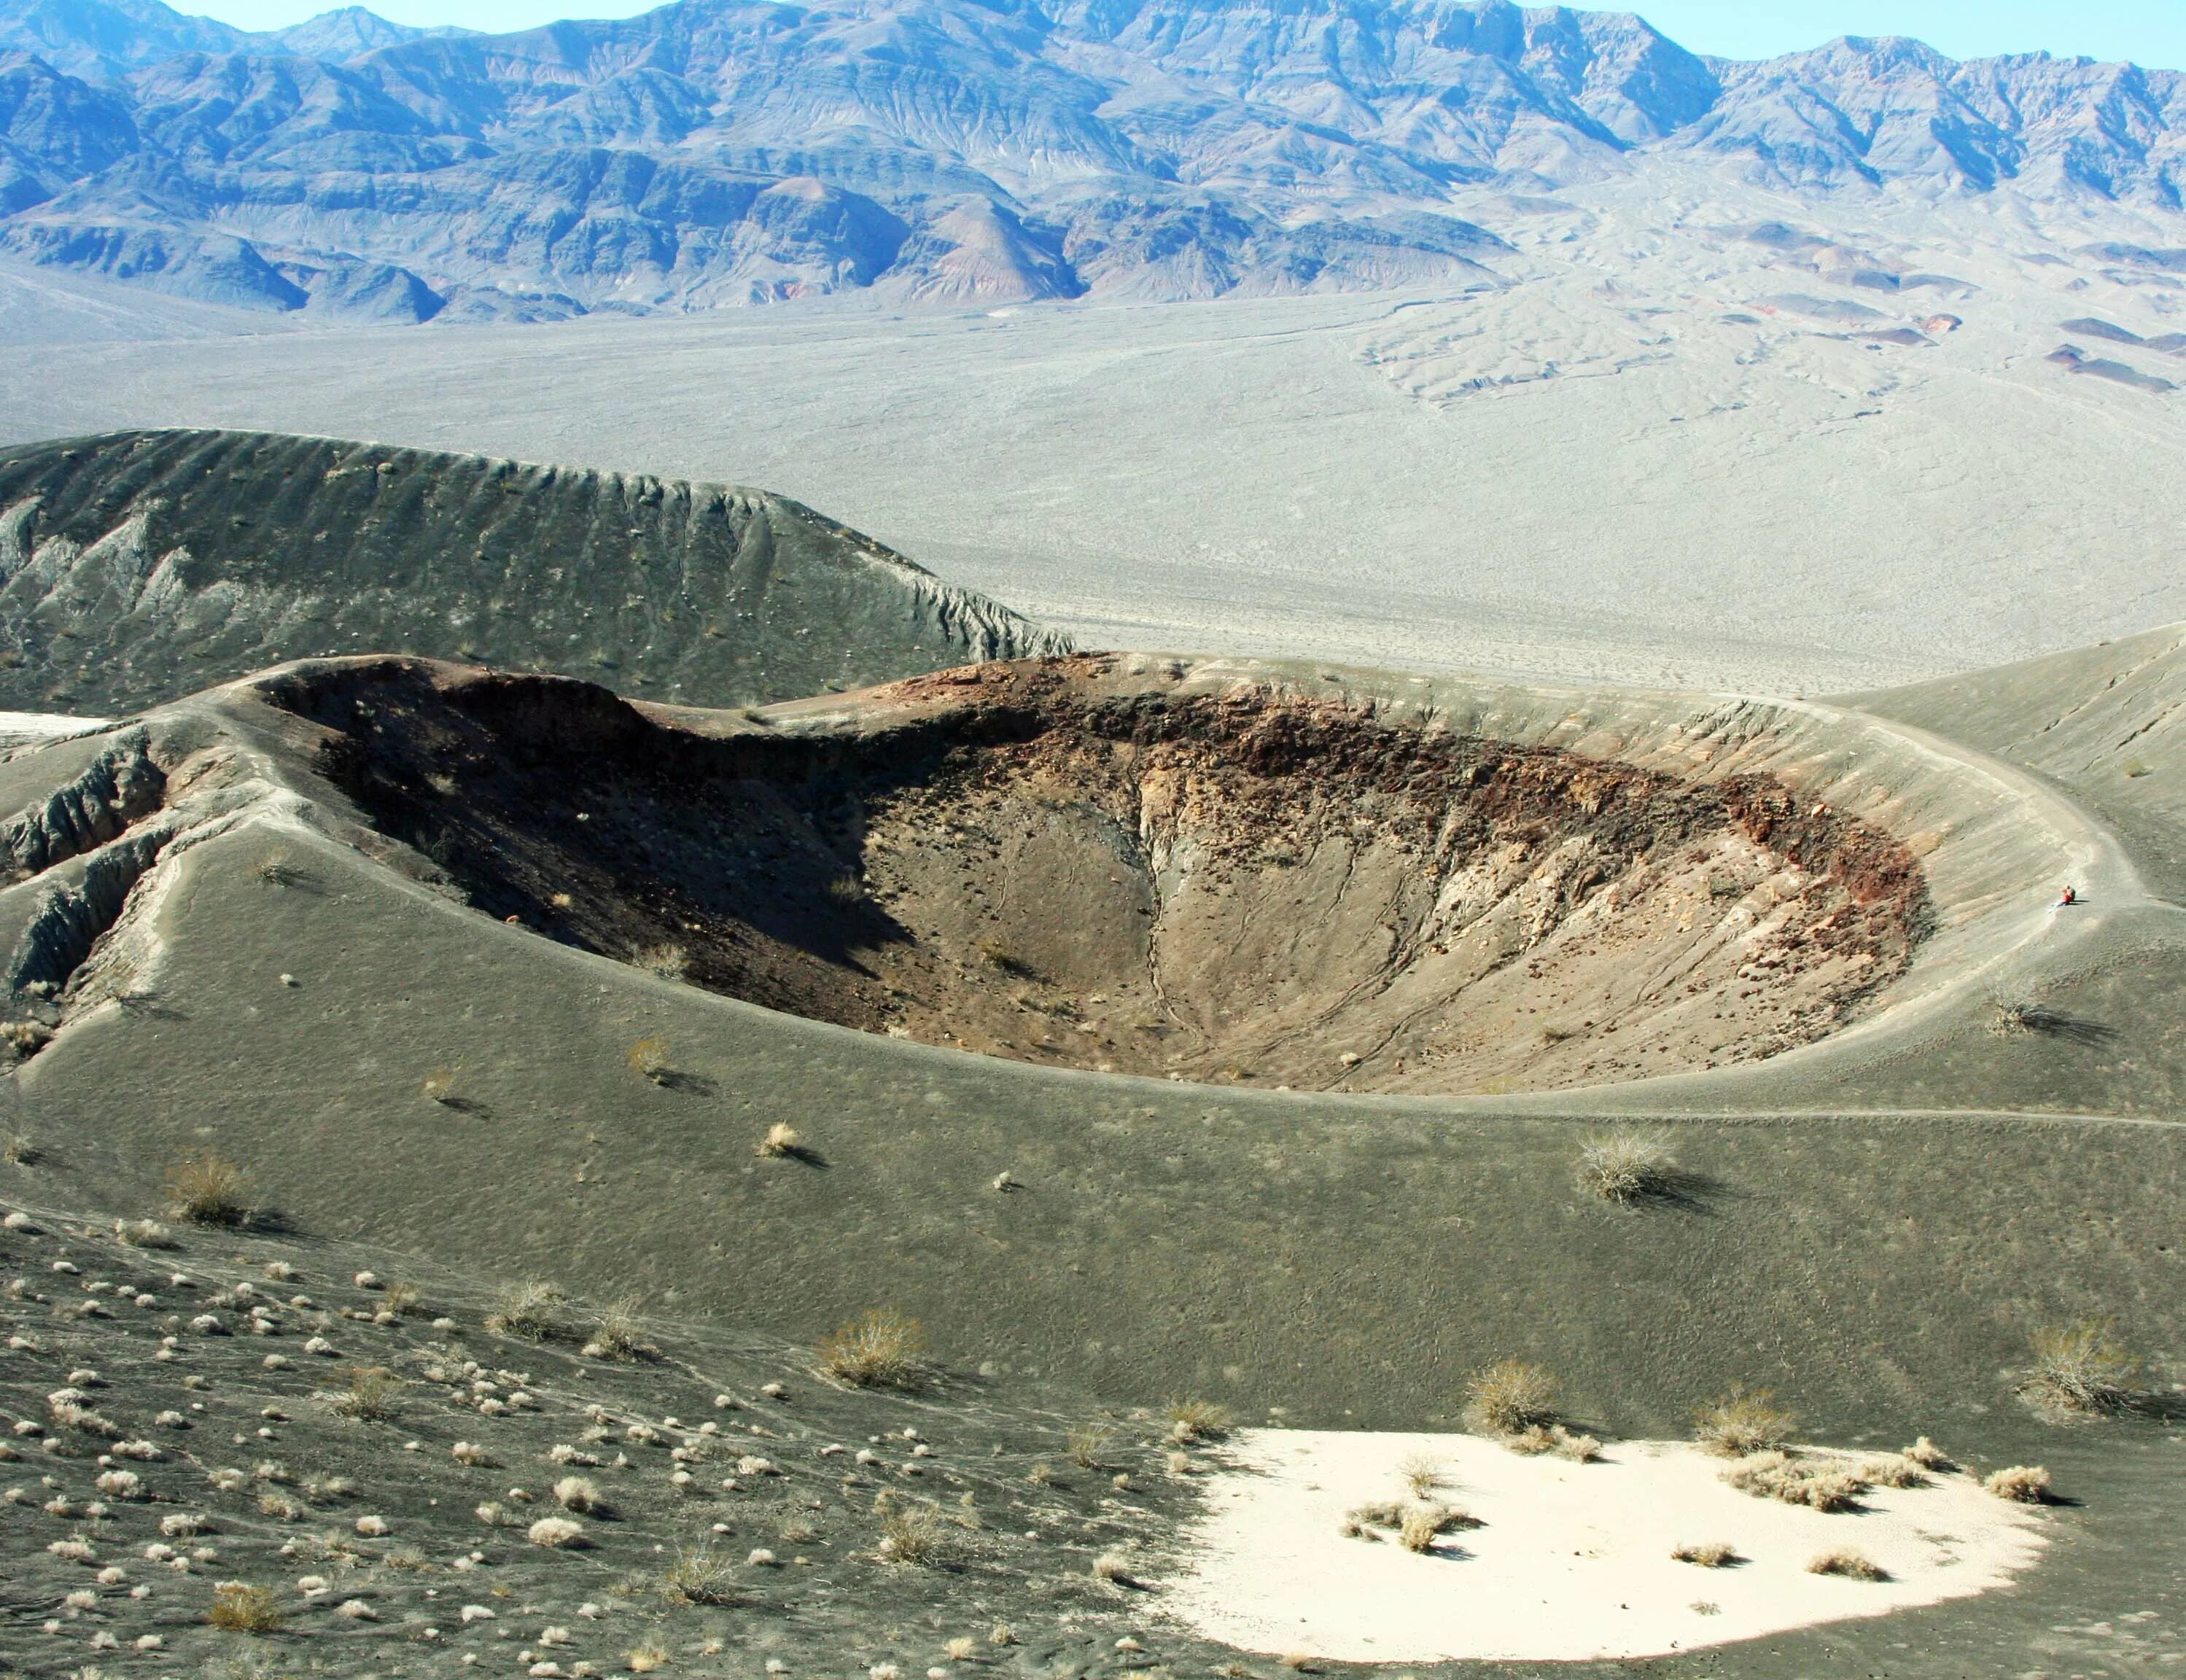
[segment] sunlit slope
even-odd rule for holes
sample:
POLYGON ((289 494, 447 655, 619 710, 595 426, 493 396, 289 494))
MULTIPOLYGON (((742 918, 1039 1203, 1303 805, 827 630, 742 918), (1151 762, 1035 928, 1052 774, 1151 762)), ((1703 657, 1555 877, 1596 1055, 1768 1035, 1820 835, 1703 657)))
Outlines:
POLYGON ((714 705, 760 702, 878 680, 985 658, 1057 651, 1059 641, 990 600, 949 586, 893 551, 788 499, 760 490, 294 436, 238 431, 126 432, 0 451, 0 707, 114 713, 173 697, 289 657, 395 649, 585 674, 619 691, 714 705))

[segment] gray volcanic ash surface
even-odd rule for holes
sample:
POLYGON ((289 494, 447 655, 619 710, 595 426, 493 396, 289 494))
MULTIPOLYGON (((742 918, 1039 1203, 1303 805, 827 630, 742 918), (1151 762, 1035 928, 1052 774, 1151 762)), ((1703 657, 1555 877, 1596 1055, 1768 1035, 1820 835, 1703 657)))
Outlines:
POLYGON ((0 451, 0 703, 25 709, 127 710, 289 657, 394 648, 592 673, 606 685, 662 698, 718 704, 770 701, 984 658, 1059 650, 1068 644, 989 600, 952 588, 880 545, 789 500, 758 490, 309 439, 221 432, 126 433, 0 451))

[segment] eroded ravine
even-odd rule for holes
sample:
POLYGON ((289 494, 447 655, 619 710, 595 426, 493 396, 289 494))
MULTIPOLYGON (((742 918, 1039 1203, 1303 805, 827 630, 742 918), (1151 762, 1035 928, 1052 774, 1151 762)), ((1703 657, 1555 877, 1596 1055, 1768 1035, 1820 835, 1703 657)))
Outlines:
POLYGON ((1763 776, 1692 782, 1631 764, 1388 723, 1342 700, 1103 690, 1099 659, 986 668, 977 686, 945 675, 875 691, 857 729, 681 728, 575 683, 480 675, 450 684, 417 667, 327 668, 268 692, 331 731, 319 762, 379 826, 424 852, 488 912, 714 990, 861 1029, 1040 1062, 1219 1082, 1427 1092, 1560 1088, 1750 1061, 1822 1037, 1909 964, 1927 912, 1920 869, 1897 841, 1763 776))

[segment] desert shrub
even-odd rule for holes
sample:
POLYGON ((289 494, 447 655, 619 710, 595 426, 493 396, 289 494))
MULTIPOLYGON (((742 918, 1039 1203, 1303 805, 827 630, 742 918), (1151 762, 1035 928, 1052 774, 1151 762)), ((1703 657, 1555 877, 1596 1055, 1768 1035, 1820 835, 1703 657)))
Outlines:
POLYGON ((596 1484, 587 1478, 572 1476, 561 1478, 553 1484, 552 1493, 557 1502, 565 1509, 580 1514, 597 1512, 601 1504, 601 1495, 596 1484))
POLYGON ((1850 1548, 1840 1548, 1825 1552, 1811 1560, 1806 1566, 1808 1572, 1875 1582, 1885 1582, 1890 1578, 1886 1572, 1860 1553, 1850 1548))
POLYGON ((254 1211, 254 1185, 249 1174, 240 1165, 210 1151, 184 1161, 168 1171, 171 1211, 175 1216, 198 1224, 237 1227, 249 1222, 254 1211))
POLYGON ((626 1053, 626 1061, 631 1069, 657 1084, 665 1082, 670 1071, 669 1041, 663 1036, 656 1034, 642 1038, 631 1044, 626 1053))
POLYGON ((1545 1425, 1535 1424, 1502 1437, 1501 1444, 1508 1450, 1523 1455, 1533 1456, 1552 1453, 1575 1462, 1588 1463, 1599 1460, 1600 1443, 1598 1438, 1567 1429, 1561 1424, 1545 1425))
POLYGON ((1871 1486, 1879 1487, 1910 1488, 1929 1486, 1928 1481, 1920 1466, 1902 1454, 1882 1454, 1863 1459, 1855 1471, 1859 1479, 1871 1486))
POLYGON ((959 1547, 952 1525, 937 1506, 925 1502, 905 1503, 891 1499, 881 1513, 881 1535, 878 1550, 890 1562, 931 1567, 943 1566, 954 1560, 959 1547))
POLYGON ((1543 1368, 1516 1359, 1505 1359, 1479 1372, 1468 1385, 1465 1418, 1470 1426, 1479 1431, 1500 1436, 1514 1436, 1535 1425, 1545 1426, 1555 1421, 1556 1382, 1543 1368))
POLYGON ((1345 1520, 1348 1531, 1381 1528, 1397 1528, 1401 1525, 1406 1507, 1402 1501, 1388 1500, 1365 1503, 1354 1508, 1348 1513, 1345 1520))
POLYGON ((1180 1443, 1219 1440, 1226 1436, 1233 1426, 1234 1419, 1229 1409, 1219 1404, 1197 1398, 1172 1399, 1168 1404, 1170 1438, 1180 1443))
POLYGON ((231 1582, 216 1584, 207 1619, 211 1626, 223 1631, 266 1636, 280 1629, 283 1620, 277 1600, 272 1590, 262 1586, 231 1582))
POLYGON ((1738 1560, 1738 1554, 1735 1547, 1727 1543, 1716 1542, 1678 1546, 1671 1553, 1673 1560, 1708 1568, 1724 1568, 1738 1560))
POLYGON ((447 1105, 454 1100, 457 1077, 457 1069, 446 1066, 438 1066, 429 1072, 423 1082, 423 1093, 428 1100, 438 1104, 447 1105))
POLYGON ((1777 1404, 1772 1392, 1748 1390, 1738 1384, 1722 1399, 1696 1414, 1696 1434, 1703 1448, 1720 1457, 1740 1457, 1785 1448, 1796 1426, 1796 1418, 1777 1404))
POLYGON ((2129 1409, 2134 1397, 2132 1386, 2139 1364, 2119 1340, 2110 1319, 2092 1317, 2068 1324, 2042 1328, 2032 1338, 2033 1363, 2019 1391, 2041 1409, 2080 1416, 2110 1415, 2129 1409))
POLYGON ((663 1573, 660 1592, 673 1603, 699 1605, 722 1605, 735 1602, 735 1562, 709 1541, 697 1547, 682 1547, 663 1573))
POLYGON ((584 1530, 581 1524, 568 1518, 546 1517, 532 1522, 527 1531, 527 1538, 534 1544, 550 1548, 580 1548, 585 1544, 584 1530))
POLYGON ((1034 970, 1013 953, 1003 942, 993 938, 981 938, 973 942, 974 949, 984 961, 1005 973, 1029 977, 1034 977, 1034 970))
POLYGON ((1600 1199, 1622 1204, 1668 1193, 1673 1187, 1676 1162, 1668 1136, 1657 1131, 1622 1128, 1586 1138, 1581 1147, 1578 1171, 1580 1184, 1590 1194, 1600 1199))
POLYGON ((1444 1483, 1446 1465, 1443 1460, 1431 1453, 1421 1452, 1408 1455, 1398 1465, 1398 1475, 1415 1497, 1423 1499, 1444 1483))
POLYGON ((646 1340, 637 1314, 639 1301, 628 1296, 605 1306, 597 1315, 590 1335, 581 1351, 586 1357, 624 1362, 656 1360, 660 1357, 658 1347, 646 1340))
POLYGON ((1752 1495, 1829 1513, 1852 1509, 1867 1484, 1857 1475, 1827 1464, 1796 1459, 1779 1450, 1752 1454, 1724 1471, 1722 1479, 1730 1487, 1752 1495))
POLYGON ((1072 1462, 1082 1469, 1095 1470, 1101 1468, 1118 1437, 1114 1426, 1104 1421, 1094 1420, 1073 1426, 1066 1434, 1067 1453, 1072 1462))
POLYGON ((339 1414, 358 1420, 373 1421, 391 1420, 398 1414, 400 1396, 406 1381, 384 1366, 352 1366, 346 1370, 347 1387, 327 1396, 327 1405, 339 1414))
POLYGON ((691 966, 691 958, 687 949, 680 944, 661 943, 640 949, 631 960, 633 965, 663 979, 678 982, 685 980, 691 966))
POLYGON ((823 1373, 852 1387, 917 1388, 924 1378, 925 1338, 919 1323, 892 1309, 877 1309, 838 1328, 821 1343, 816 1353, 823 1373))
POLYGON ((1432 1550, 1438 1537, 1465 1524, 1461 1515, 1443 1505, 1424 1501, 1405 1508, 1398 1525, 1399 1542, 1405 1550, 1423 1554, 1432 1550))
POLYGON ((154 1250, 171 1249, 178 1246, 170 1228, 158 1221, 146 1218, 116 1222, 115 1235, 120 1241, 130 1246, 154 1250))
POLYGON ((497 1294, 493 1308, 483 1321, 489 1330, 541 1341, 567 1335, 567 1324, 562 1311, 567 1298, 561 1290, 551 1283, 534 1282, 506 1287, 497 1294))
POLYGON ((1091 1565, 1091 1573, 1098 1579, 1117 1585, 1129 1586, 1136 1584, 1127 1557, 1118 1552, 1108 1551, 1097 1555, 1091 1565))
POLYGON ((423 1316, 426 1311, 421 1290, 408 1282, 397 1281, 388 1284, 384 1293, 383 1305, 384 1310, 400 1316, 423 1316))
POLYGON ((631 1672, 640 1674, 653 1673, 670 1662, 670 1657, 666 1649, 659 1644, 648 1641, 631 1649, 625 1655, 625 1663, 631 1672))
POLYGON ((763 1158, 788 1158, 795 1156, 802 1147, 800 1134, 794 1127, 785 1123, 776 1123, 771 1127, 758 1145, 756 1152, 763 1158))
POLYGON ((1996 1498, 2015 1503, 2042 1504, 2049 1500, 2053 1484, 2051 1474, 2045 1467, 2021 1465, 2001 1469, 1985 1479, 1984 1489, 1996 1498))
POLYGON ((1901 1456, 1923 1470, 1939 1474, 1950 1472, 1957 1468, 1956 1464, 1927 1436, 1920 1436, 1912 1446, 1903 1450, 1901 1456))

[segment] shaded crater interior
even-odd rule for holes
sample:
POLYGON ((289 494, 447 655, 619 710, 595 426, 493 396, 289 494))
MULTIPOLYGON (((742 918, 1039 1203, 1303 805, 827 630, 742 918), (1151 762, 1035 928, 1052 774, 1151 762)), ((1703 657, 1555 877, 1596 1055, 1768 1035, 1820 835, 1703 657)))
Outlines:
POLYGON ((1068 659, 941 674, 873 692, 832 721, 782 725, 643 712, 588 684, 398 664, 311 669, 267 683, 268 698, 328 728, 319 765, 384 831, 423 852, 485 910, 557 939, 771 1008, 874 1032, 1038 1062, 1223 1083, 1429 1093, 1552 1089, 1752 1061, 1827 1034, 1909 965, 1928 916, 1925 884, 1914 857, 1888 835, 1758 776, 1696 784, 1628 764, 1378 720, 1361 703, 1301 698, 1267 686, 1217 696, 1103 686, 1104 661, 1068 659))

